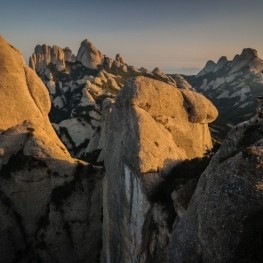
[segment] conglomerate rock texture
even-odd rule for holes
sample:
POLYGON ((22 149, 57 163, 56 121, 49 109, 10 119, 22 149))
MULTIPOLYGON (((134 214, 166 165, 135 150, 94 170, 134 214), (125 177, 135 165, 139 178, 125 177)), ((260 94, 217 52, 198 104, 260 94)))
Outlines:
POLYGON ((176 262, 180 263, 191 262, 202 262, 207 263, 214 262, 218 263, 233 262, 262 262, 263 253, 261 248, 263 244, 262 238, 263 230, 262 222, 263 216, 263 189, 262 185, 263 171, 263 128, 262 123, 257 123, 236 130, 232 130, 224 142, 221 148, 213 158, 208 167, 199 180, 195 193, 184 216, 175 222, 172 237, 169 246, 169 262, 176 262))
POLYGON ((151 201, 152 196, 165 178, 171 167, 183 160, 203 156, 205 152, 212 147, 211 139, 207 124, 216 118, 217 112, 213 105, 203 96, 194 92, 181 90, 162 82, 143 77, 138 77, 129 81, 119 94, 114 105, 107 112, 105 118, 105 144, 103 149, 106 173, 104 184, 103 254, 105 262, 165 262, 167 249, 172 225, 172 220, 167 205, 151 201))

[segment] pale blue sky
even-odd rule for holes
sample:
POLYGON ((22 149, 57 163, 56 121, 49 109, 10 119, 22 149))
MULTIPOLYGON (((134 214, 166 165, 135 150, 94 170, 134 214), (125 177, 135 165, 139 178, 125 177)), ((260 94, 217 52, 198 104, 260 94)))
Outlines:
POLYGON ((263 0, 257 0, 223 0, 219 1, 209 0, 161 0, 135 0, 131 1, 123 0, 74 0, 68 1, 48 0, 44 1, 30 0, 1 0, 0 7, 0 34, 21 51, 27 62, 34 49, 35 45, 45 43, 51 45, 55 44, 64 47, 69 46, 76 54, 81 41, 86 38, 90 40, 105 54, 114 58, 116 53, 120 53, 129 65, 142 66, 152 69, 158 65, 164 72, 195 73, 202 68, 208 59, 218 60, 221 55, 226 55, 230 60, 236 54, 241 52, 244 47, 251 47, 257 49, 261 57, 263 57, 263 0))

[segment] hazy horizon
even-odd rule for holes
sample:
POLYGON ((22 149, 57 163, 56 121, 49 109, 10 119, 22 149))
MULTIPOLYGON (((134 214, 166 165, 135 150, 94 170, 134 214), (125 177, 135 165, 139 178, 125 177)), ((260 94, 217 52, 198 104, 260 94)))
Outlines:
POLYGON ((205 64, 209 60, 217 61, 223 54, 230 60, 244 48, 250 47, 258 50, 259 56, 263 57, 263 31, 262 22, 263 2, 258 0, 245 1, 239 0, 230 2, 225 0, 220 2, 204 0, 198 1, 176 1, 169 0, 164 3, 156 0, 150 1, 138 1, 126 2, 118 0, 112 1, 101 1, 97 2, 80 0, 59 2, 58 0, 37 2, 32 0, 17 1, 3 0, 1 4, 0 17, 0 33, 4 38, 21 51, 27 63, 37 44, 59 45, 63 48, 67 46, 76 54, 82 40, 88 38, 104 54, 113 58, 118 52, 123 56, 127 64, 139 67, 143 66, 151 70, 157 66, 163 71, 167 73, 196 74, 205 64))

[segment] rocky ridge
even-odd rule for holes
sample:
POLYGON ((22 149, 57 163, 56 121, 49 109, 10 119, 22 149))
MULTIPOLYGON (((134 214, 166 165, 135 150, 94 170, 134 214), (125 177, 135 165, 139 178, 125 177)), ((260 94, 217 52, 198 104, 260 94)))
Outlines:
POLYGON ((219 117, 212 127, 219 134, 225 134, 228 129, 227 127, 227 123, 233 125, 246 120, 255 114, 256 106, 256 97, 262 96, 263 86, 263 60, 259 58, 256 50, 249 48, 245 48, 240 55, 236 55, 232 61, 228 61, 224 56, 219 59, 217 63, 209 61, 206 65, 196 76, 184 76, 197 91, 202 93, 212 101, 219 110, 219 117))
POLYGON ((30 65, 37 73, 45 84, 49 92, 52 105, 51 111, 49 115, 52 123, 62 141, 67 147, 72 155, 93 162, 99 162, 103 161, 103 156, 99 154, 102 148, 103 136, 102 138, 104 117, 103 113, 108 106, 113 103, 117 95, 123 87, 126 80, 131 77, 144 76, 163 81, 177 87, 177 82, 181 88, 188 89, 188 86, 183 82, 182 77, 177 81, 161 72, 160 68, 155 68, 152 72, 144 68, 138 69, 132 66, 127 65, 123 57, 119 53, 114 60, 102 54, 90 41, 86 39, 82 42, 76 57, 70 52, 68 48, 64 49, 55 46, 51 47, 44 45, 36 47, 34 53, 30 59, 30 65), (61 55, 52 59, 52 53, 61 55), (59 52, 51 51, 58 48, 59 52), (60 67, 61 63, 65 66, 60 67))

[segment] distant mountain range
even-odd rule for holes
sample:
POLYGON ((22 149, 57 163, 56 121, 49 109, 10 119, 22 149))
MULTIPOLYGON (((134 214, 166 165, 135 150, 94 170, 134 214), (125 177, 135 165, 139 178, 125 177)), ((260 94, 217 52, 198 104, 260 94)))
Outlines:
POLYGON ((201 71, 196 76, 184 76, 189 83, 199 92, 203 93, 207 97, 215 104, 219 112, 219 116, 212 126, 217 133, 223 135, 228 129, 227 124, 235 125, 240 122, 244 121, 255 115, 256 105, 256 96, 263 96, 263 60, 259 58, 256 49, 245 48, 240 55, 236 55, 232 61, 230 61, 223 55, 216 64, 214 61, 209 60, 201 71))

